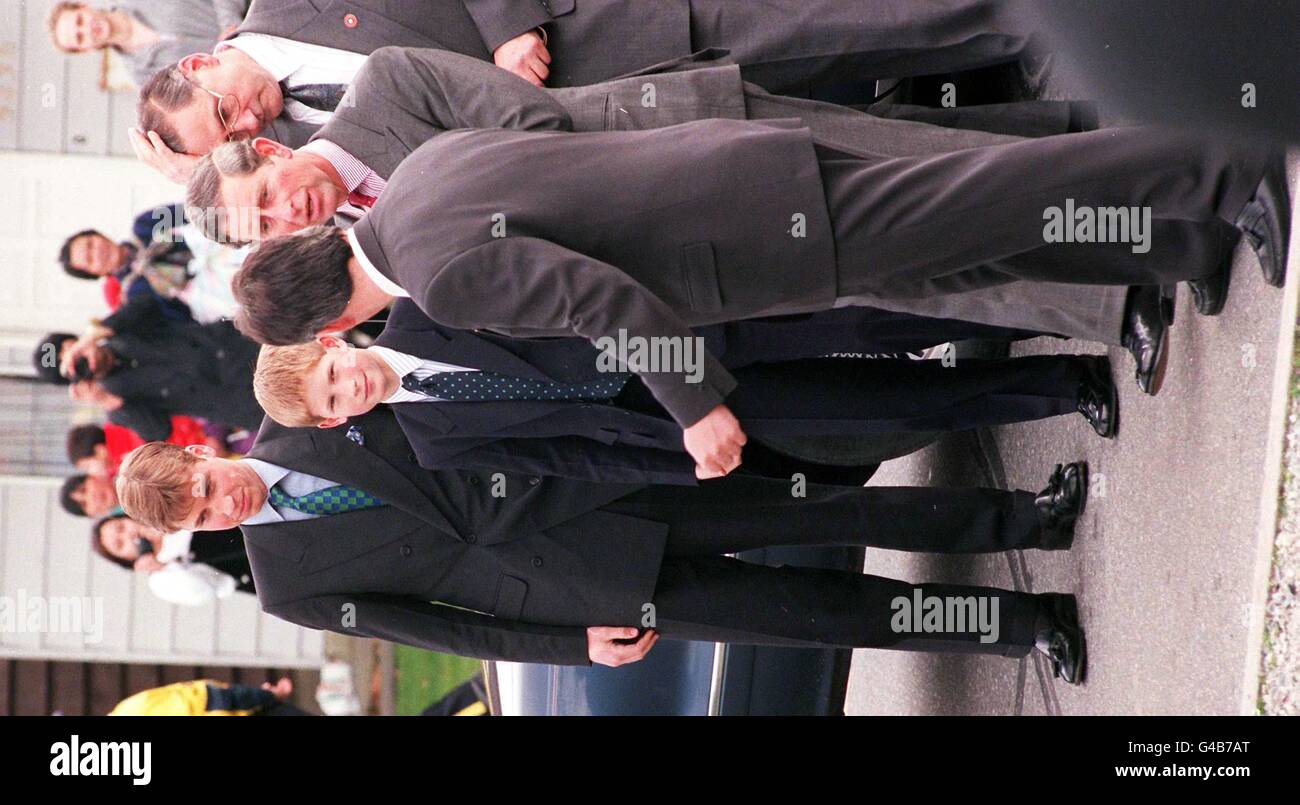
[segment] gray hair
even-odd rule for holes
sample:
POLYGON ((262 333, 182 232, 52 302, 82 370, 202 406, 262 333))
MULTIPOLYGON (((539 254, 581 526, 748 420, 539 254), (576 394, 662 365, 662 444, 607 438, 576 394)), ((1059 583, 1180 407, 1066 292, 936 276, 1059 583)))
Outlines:
POLYGON ((248 241, 235 240, 230 234, 222 192, 223 178, 251 175, 267 162, 267 158, 256 151, 249 141, 236 141, 222 144, 198 161, 187 184, 186 203, 187 218, 208 238, 217 242, 239 246, 246 245, 248 241))

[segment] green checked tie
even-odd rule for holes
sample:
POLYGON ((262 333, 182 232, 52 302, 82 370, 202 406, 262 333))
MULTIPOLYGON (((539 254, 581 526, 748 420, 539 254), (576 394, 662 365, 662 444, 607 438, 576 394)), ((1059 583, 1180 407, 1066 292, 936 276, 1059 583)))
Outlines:
POLYGON ((295 497, 284 493, 278 485, 271 488, 269 494, 269 503, 278 508, 289 508, 305 514, 316 516, 332 515, 367 509, 385 505, 382 501, 356 488, 343 485, 337 485, 295 497))

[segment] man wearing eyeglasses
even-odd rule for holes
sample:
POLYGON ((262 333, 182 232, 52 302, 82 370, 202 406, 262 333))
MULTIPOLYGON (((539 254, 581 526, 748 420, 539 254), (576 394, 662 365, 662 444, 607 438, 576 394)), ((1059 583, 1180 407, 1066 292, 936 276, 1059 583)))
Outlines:
POLYGON ((804 95, 818 85, 957 70, 1016 60, 1026 46, 1027 37, 1007 31, 998 0, 948 0, 920 5, 904 0, 873 0, 859 4, 833 0, 773 0, 759 5, 728 0, 583 0, 427 0, 397 4, 380 0, 316 3, 295 0, 257 0, 233 38, 212 54, 195 54, 164 70, 141 89, 139 129, 131 135, 136 154, 174 180, 183 181, 196 155, 204 154, 224 139, 264 134, 291 148, 301 145, 330 112, 360 63, 356 58, 386 45, 447 50, 491 63, 539 86, 584 86, 712 48, 728 49, 750 79, 771 91, 804 95))

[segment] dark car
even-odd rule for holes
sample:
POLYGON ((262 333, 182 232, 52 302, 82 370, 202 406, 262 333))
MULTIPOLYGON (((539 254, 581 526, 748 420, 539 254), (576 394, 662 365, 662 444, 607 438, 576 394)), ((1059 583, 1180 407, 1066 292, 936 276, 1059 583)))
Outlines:
MULTIPOLYGON (((615 668, 603 666, 562 666, 486 661, 485 668, 490 709, 494 715, 819 715, 842 714, 852 651, 847 649, 781 648, 666 640, 660 640, 642 661, 615 668)), ((861 571, 865 552, 860 548, 776 548, 739 554, 740 559, 765 564, 784 564, 861 571)))

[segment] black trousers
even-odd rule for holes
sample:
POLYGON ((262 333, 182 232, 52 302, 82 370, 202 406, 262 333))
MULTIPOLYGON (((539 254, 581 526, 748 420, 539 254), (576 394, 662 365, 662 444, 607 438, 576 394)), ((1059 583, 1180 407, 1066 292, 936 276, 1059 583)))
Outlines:
POLYGON ((1043 610, 1037 596, 994 588, 910 583, 858 573, 794 567, 771 568, 741 561, 724 555, 767 546, 816 546, 859 545, 900 550, 952 553, 988 552, 1039 546, 1041 534, 1031 492, 971 488, 831 487, 808 485, 805 497, 796 497, 789 482, 732 475, 691 488, 652 487, 605 506, 605 510, 665 523, 669 528, 665 554, 654 596, 657 630, 669 638, 793 646, 824 645, 966 652, 1021 656, 1032 648, 1043 610), (901 601, 914 602, 917 595, 948 600, 973 600, 996 612, 996 640, 983 640, 976 629, 936 631, 914 630, 911 619, 900 619, 901 601))
MULTIPOLYGON (((732 371, 739 384, 725 400, 746 431, 759 435, 856 435, 886 432, 956 430, 1026 421, 1076 412, 1080 385, 1090 365, 1109 365, 1103 356, 1034 356, 997 360, 959 359, 947 367, 939 360, 829 358, 749 365, 732 371)), ((633 380, 614 401, 619 407, 660 416, 667 415, 641 383, 633 380)))
POLYGON ((1007 29, 1009 22, 997 19, 997 3, 992 0, 843 0, 745 0, 690 0, 693 50, 711 47, 727 48, 740 67, 744 78, 774 92, 805 94, 817 84, 930 74, 976 68, 1017 58, 1028 43, 1024 34, 1007 29))
POLYGON ((921 157, 867 159, 819 148, 823 178, 836 241, 841 299, 872 292, 899 297, 928 297, 1000 284, 1015 279, 1089 284, 1157 285, 1209 276, 1223 266, 1238 238, 1231 224, 1260 181, 1267 156, 1153 128, 1130 128, 1071 134, 921 157), (1150 208, 1149 251, 1139 252, 1131 242, 1092 243, 1046 242, 1045 223, 1051 207, 1063 211, 1071 208, 1150 208))

